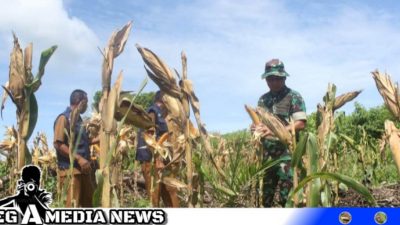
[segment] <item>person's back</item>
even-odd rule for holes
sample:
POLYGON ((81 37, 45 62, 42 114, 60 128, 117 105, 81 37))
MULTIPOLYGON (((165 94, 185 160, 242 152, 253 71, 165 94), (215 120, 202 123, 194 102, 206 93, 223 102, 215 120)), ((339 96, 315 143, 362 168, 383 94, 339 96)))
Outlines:
POLYGON ((136 158, 141 164, 143 174, 145 181, 146 190, 149 196, 151 196, 152 202, 153 207, 160 207, 160 197, 162 197, 165 207, 179 207, 179 202, 176 188, 168 186, 160 182, 159 182, 154 186, 154 190, 155 191, 151 192, 151 170, 152 166, 155 166, 154 179, 159 179, 159 173, 164 166, 164 162, 160 157, 156 155, 155 161, 155 165, 151 165, 154 157, 152 153, 146 144, 143 138, 143 133, 147 133, 151 135, 155 135, 157 141, 164 133, 168 132, 168 127, 165 118, 167 115, 165 106, 162 100, 162 92, 158 91, 155 96, 153 105, 149 107, 147 111, 152 118, 152 120, 155 122, 156 128, 147 130, 139 129, 137 137, 138 137, 136 158))

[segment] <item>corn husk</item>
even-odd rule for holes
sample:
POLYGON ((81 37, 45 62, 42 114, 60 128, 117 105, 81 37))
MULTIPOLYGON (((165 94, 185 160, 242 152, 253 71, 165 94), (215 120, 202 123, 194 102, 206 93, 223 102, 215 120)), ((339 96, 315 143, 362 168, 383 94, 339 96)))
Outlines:
POLYGON ((276 137, 284 144, 288 146, 292 145, 292 136, 280 120, 280 119, 273 115, 273 114, 266 111, 259 107, 257 109, 257 113, 260 117, 262 122, 269 128, 274 135, 276 137))
POLYGON ((168 186, 177 188, 178 189, 186 189, 187 187, 188 186, 184 183, 175 178, 171 177, 165 177, 165 176, 161 178, 161 182, 168 186))
POLYGON ((14 149, 17 145, 16 139, 12 140, 4 140, 0 142, 0 149, 3 150, 10 152, 14 149))
POLYGON ((38 162, 41 164, 51 164, 51 163, 56 161, 56 156, 55 152, 51 151, 53 152, 49 152, 46 154, 38 157, 38 162))
POLYGON ((168 149, 164 146, 163 145, 163 144, 166 140, 167 139, 169 134, 167 133, 163 134, 162 138, 161 136, 159 140, 160 141, 156 141, 154 136, 149 134, 145 132, 141 135, 143 135, 143 138, 148 147, 150 147, 150 150, 152 150, 154 154, 158 154, 163 158, 165 159, 170 156, 168 149))
POLYGON ((178 99, 168 95, 163 95, 162 100, 168 111, 168 114, 174 119, 181 129, 181 131, 184 126, 184 122, 186 119, 184 110, 182 104, 178 99))
POLYGON ((176 82, 175 76, 169 67, 154 53, 150 49, 144 48, 137 44, 136 46, 144 61, 147 67, 145 67, 148 75, 159 87, 163 91, 169 95, 179 99, 183 96, 180 89, 176 82))
POLYGON ((88 121, 85 121, 85 126, 87 134, 88 132, 89 138, 94 138, 98 136, 100 131, 101 123, 101 115, 97 112, 93 112, 91 116, 88 121))
POLYGON ((390 146, 393 157, 394 160, 398 169, 399 175, 400 173, 400 130, 396 128, 393 122, 388 120, 386 120, 385 123, 385 130, 387 138, 388 141, 390 146))
POLYGON ((348 102, 352 101, 355 98, 361 93, 361 90, 357 91, 355 91, 346 93, 339 96, 335 98, 335 101, 333 109, 334 111, 340 108, 345 104, 348 102))
POLYGON ((195 128, 193 124, 189 119, 189 130, 191 139, 196 139, 200 137, 199 131, 196 127, 195 128))
POLYGON ((400 120, 400 88, 398 84, 395 85, 388 74, 387 73, 383 74, 381 73, 377 70, 371 72, 376 84, 378 90, 383 98, 385 103, 387 107, 395 117, 399 120, 400 120))
POLYGON ((253 124, 257 125, 261 123, 260 120, 260 119, 255 110, 249 106, 247 105, 245 105, 245 108, 247 112, 252 120, 253 124))
POLYGON ((24 87, 26 83, 25 76, 23 57, 22 49, 20 47, 18 40, 14 33, 14 47, 10 57, 9 76, 9 91, 11 92, 12 98, 16 105, 18 110, 21 110, 25 98, 24 87))
POLYGON ((33 78, 32 71, 31 73, 32 65, 32 56, 33 44, 31 43, 30 42, 26 48, 25 47, 24 54, 24 65, 26 84, 28 84, 32 82, 33 78))

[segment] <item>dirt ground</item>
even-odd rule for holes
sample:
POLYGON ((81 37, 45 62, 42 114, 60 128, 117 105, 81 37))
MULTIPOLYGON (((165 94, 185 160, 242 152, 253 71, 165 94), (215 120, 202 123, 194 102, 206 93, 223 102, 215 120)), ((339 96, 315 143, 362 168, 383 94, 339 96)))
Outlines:
MULTIPOLYGON (((376 201, 380 207, 400 207, 400 184, 394 184, 392 185, 385 186, 378 188, 374 188, 370 190, 376 201)), ((368 203, 364 199, 363 197, 351 189, 349 189, 339 201, 339 207, 369 207, 368 203)))

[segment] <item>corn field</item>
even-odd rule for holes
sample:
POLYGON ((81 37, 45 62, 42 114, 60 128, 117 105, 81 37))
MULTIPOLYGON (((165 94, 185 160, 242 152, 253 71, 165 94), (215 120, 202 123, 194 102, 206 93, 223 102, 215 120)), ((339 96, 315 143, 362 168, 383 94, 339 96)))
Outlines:
MULTIPOLYGON (((357 98, 362 92, 357 90, 337 96, 335 84, 328 84, 326 93, 314 114, 308 116, 307 130, 297 133, 294 128, 288 131, 278 118, 262 109, 247 105, 241 111, 249 113, 249 125, 263 123, 272 131, 273 137, 286 145, 292 156, 268 161, 264 161, 260 134, 247 129, 227 134, 220 134, 207 131, 201 117, 200 99, 196 96, 195 85, 190 79, 190 71, 187 65, 188 56, 182 51, 180 55, 181 68, 173 69, 155 53, 148 48, 135 44, 144 64, 149 80, 145 79, 139 87, 129 87, 137 89, 135 94, 122 90, 124 74, 119 72, 114 84, 111 84, 114 62, 123 52, 132 28, 131 21, 120 29, 112 33, 107 44, 99 55, 103 61, 99 79, 102 88, 97 108, 93 108, 92 116, 84 121, 86 132, 92 137, 99 137, 101 142, 90 146, 91 159, 98 161, 99 167, 95 175, 97 185, 93 203, 95 207, 152 207, 152 199, 146 192, 139 162, 135 160, 138 129, 154 129, 155 125, 150 116, 138 101, 147 82, 154 82, 165 94, 162 99, 168 111, 167 122, 168 132, 156 141, 155 136, 144 134, 143 138, 153 155, 151 183, 151 193, 157 183, 162 183, 177 190, 181 207, 262 207, 263 174, 272 167, 290 158, 293 171, 293 186, 286 207, 333 207, 346 205, 346 198, 360 199, 352 206, 400 206, 399 198, 389 198, 400 192, 400 86, 392 81, 389 75, 374 70, 370 79, 374 81, 386 107, 379 110, 388 112, 387 120, 379 124, 379 137, 368 128, 369 121, 356 125, 357 115, 344 115, 339 108, 357 98), (160 172, 156 174, 156 158, 167 162, 160 172), (378 193, 386 187, 391 187, 390 192, 378 193)), ((52 47, 42 52, 36 77, 32 75, 32 43, 23 52, 14 33, 14 47, 10 55, 9 81, 3 86, 2 111, 8 96, 16 106, 17 123, 8 127, 0 144, 0 153, 3 157, 0 167, 0 198, 15 192, 15 185, 21 168, 27 164, 39 165, 43 172, 42 187, 53 193, 53 207, 62 207, 67 194, 57 183, 57 167, 55 150, 47 138, 46 131, 32 136, 36 123, 41 99, 36 99, 34 93, 39 89, 46 65, 58 46, 52 47), (33 141, 33 146, 29 149, 27 142, 33 141)), ((70 149, 75 149, 74 128, 67 131, 70 149)), ((71 119, 72 125, 79 112, 72 112, 71 119)), ((71 166, 69 182, 73 182, 72 175, 73 166, 71 166)), ((70 152, 70 159, 72 163, 75 152, 70 152)))

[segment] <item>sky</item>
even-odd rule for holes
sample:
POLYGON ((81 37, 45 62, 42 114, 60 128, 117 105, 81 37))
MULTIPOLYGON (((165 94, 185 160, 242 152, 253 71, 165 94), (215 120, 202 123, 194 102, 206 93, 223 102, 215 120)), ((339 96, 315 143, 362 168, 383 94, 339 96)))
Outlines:
MULTIPOLYGON (((36 74, 40 52, 56 44, 58 48, 48 63, 40 89, 35 93, 39 106, 39 117, 34 134, 43 131, 51 139, 54 120, 68 105, 70 92, 78 88, 86 90, 91 97, 101 87, 101 72, 102 56, 99 50, 104 48, 112 32, 131 21, 133 25, 125 50, 114 62, 113 82, 119 71, 124 70, 123 90, 136 91, 145 77, 144 63, 135 47, 136 43, 153 51, 171 67, 181 71, 180 51, 185 51, 188 58, 188 76, 193 82, 195 90, 201 104, 201 118, 209 131, 224 133, 250 127, 251 120, 244 109, 244 103, 255 107, 259 97, 269 90, 266 83, 260 76, 264 71, 265 62, 273 58, 279 58, 284 62, 286 70, 290 75, 286 82, 289 87, 301 93, 305 101, 308 114, 316 111, 316 105, 320 103, 329 83, 337 85, 337 94, 363 89, 356 101, 368 108, 382 105, 383 101, 376 88, 370 72, 376 69, 388 72, 395 81, 400 81, 400 66, 398 58, 400 54, 400 3, 396 1, 348 1, 258 0, 246 1, 210 0, 176 1, 148 0, 95 0, 91 1, 67 0, 0 0, 0 84, 4 84, 8 79, 9 56, 13 46, 12 31, 16 33, 23 48, 33 41, 33 72, 36 74)), ((15 124, 15 106, 8 99, 0 125, 0 133, 4 133, 4 127, 15 124)), ((155 91, 158 87, 150 80, 144 91, 155 91)), ((354 109, 354 103, 349 103, 342 109, 349 113, 354 109)))

